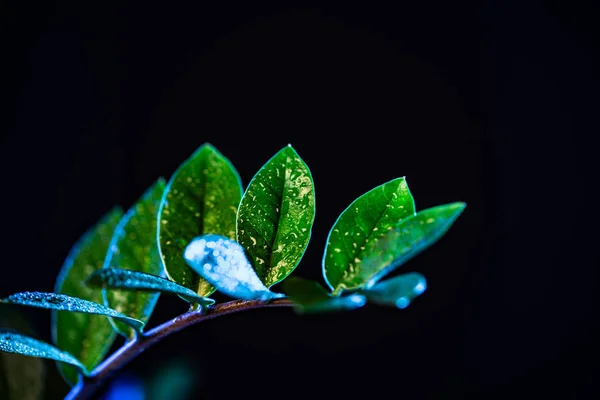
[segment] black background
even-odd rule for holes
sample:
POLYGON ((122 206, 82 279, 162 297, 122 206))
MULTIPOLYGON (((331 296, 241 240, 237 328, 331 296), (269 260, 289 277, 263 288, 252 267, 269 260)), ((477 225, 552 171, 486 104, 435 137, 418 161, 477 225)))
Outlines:
MULTIPOLYGON (((429 290, 405 311, 369 306, 351 313, 301 317, 286 309, 251 311, 196 326, 169 338, 135 360, 123 372, 130 376, 151 377, 167 359, 184 360, 197 378, 194 398, 212 399, 251 396, 377 398, 539 398, 556 395, 566 399, 598 398, 597 293, 597 146, 598 55, 594 38, 598 7, 590 3, 482 2, 319 3, 315 5, 222 2, 218 5, 61 3, 5 3, 2 22, 3 105, 0 168, 2 176, 2 295, 25 290, 51 291, 58 271, 70 247, 84 231, 115 204, 127 207, 159 176, 167 177, 202 143, 211 142, 236 165, 244 184, 279 149, 290 142, 311 168, 316 187, 317 213, 311 242, 296 275, 321 280, 320 263, 326 237, 338 214, 357 196, 395 177, 406 176, 419 209, 453 201, 467 201, 467 210, 439 243, 403 267, 426 274, 429 290)), ((186 308, 177 299, 162 297, 150 325, 167 320, 186 308)), ((40 338, 50 341, 49 312, 28 310, 40 338)), ((48 362, 49 399, 63 397, 67 389, 48 362)))

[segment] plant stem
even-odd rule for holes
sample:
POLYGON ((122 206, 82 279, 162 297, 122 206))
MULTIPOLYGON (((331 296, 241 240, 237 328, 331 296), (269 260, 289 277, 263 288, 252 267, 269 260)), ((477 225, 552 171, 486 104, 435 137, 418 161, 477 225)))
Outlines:
POLYGON ((271 301, 251 300, 238 300, 214 305, 204 311, 200 309, 187 312, 150 330, 129 341, 94 369, 89 376, 79 380, 78 384, 74 386, 64 400, 78 400, 89 399, 107 379, 133 359, 154 344, 159 342, 168 336, 188 327, 204 321, 228 314, 260 308, 275 307, 288 307, 293 305, 289 299, 276 299, 271 301))

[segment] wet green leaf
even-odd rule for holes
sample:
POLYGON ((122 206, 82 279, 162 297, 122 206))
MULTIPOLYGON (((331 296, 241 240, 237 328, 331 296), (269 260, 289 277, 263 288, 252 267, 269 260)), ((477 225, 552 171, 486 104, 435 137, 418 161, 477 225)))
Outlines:
POLYGON ((289 144, 271 158, 254 176, 242 198, 238 212, 237 241, 244 247, 253 266, 259 277, 268 288, 284 279, 298 266, 308 244, 315 215, 315 194, 313 181, 309 168, 289 144))
MULTIPOLYGON (((0 399, 7 400, 37 400, 41 399, 44 391, 45 381, 46 365, 42 359, 13 353, 0 352, 0 399)), ((20 332, 24 335, 30 336, 34 336, 34 332, 26 318, 15 310, 13 306, 1 304, 0 307, 0 329, 12 330, 20 332)))
MULTIPOLYGON (((114 267, 138 271, 160 276, 164 274, 164 267, 159 254, 156 234, 157 224, 157 213, 165 187, 165 180, 160 178, 144 193, 122 218, 114 231, 104 263, 104 268, 114 267)), ((117 311, 146 323, 153 311, 159 296, 159 292, 125 291, 114 290, 102 292, 105 305, 117 311)), ((127 338, 133 337, 136 333, 127 325, 111 318, 110 321, 118 332, 127 338)))
POLYGON ((40 308, 51 310, 90 314, 107 316, 118 320, 126 324, 135 330, 140 332, 144 326, 143 322, 120 313, 104 306, 98 303, 62 294, 38 292, 20 292, 9 296, 0 300, 1 303, 40 308))
POLYGON ((401 177, 390 181, 375 188, 359 197, 347 208, 342 212, 330 231, 323 260, 324 279, 336 295, 344 289, 351 289, 360 287, 364 284, 360 271, 360 265, 367 248, 375 242, 379 236, 395 226, 402 220, 415 214, 415 208, 414 201, 404 177, 401 177))
POLYGON ((192 240, 185 250, 184 257, 189 266, 220 291, 234 298, 247 300, 256 299, 267 300, 282 297, 284 295, 271 292, 261 281, 249 262, 241 245, 234 241, 219 235, 205 235, 192 240))
POLYGON ((2 352, 18 354, 26 356, 49 359, 68 364, 76 368, 78 372, 87 375, 88 373, 85 366, 72 355, 49 344, 14 331, 3 328, 0 331, 0 351, 2 352))
POLYGON ((357 293, 341 296, 331 296, 318 282, 298 277, 291 276, 283 282, 283 288, 284 292, 295 304, 294 310, 300 314, 311 313, 323 313, 347 310, 352 310, 363 306, 366 302, 366 298, 361 294, 357 293))
POLYGON ((209 298, 200 297, 193 291, 162 277, 145 273, 117 268, 104 268, 93 273, 87 280, 88 285, 109 289, 120 289, 124 291, 133 291, 145 293, 153 293, 158 292, 162 293, 175 294, 179 296, 186 301, 204 306, 208 306, 216 302, 209 298))
POLYGON ((406 308, 412 301, 426 290, 427 283, 425 277, 419 273, 411 272, 394 277, 377 283, 369 289, 360 292, 365 295, 368 301, 376 304, 394 306, 401 308, 406 308))
MULTIPOLYGON (((85 279, 94 271, 102 268, 112 234, 123 213, 121 208, 116 207, 101 218, 99 222, 85 233, 77 242, 70 251, 60 271, 54 288, 55 292, 99 303, 103 302, 101 289, 88 287, 85 283, 85 279)), ((52 332, 54 344, 63 350, 67 351, 76 357, 85 365, 88 370, 92 370, 104 357, 116 338, 116 334, 107 317, 103 316, 83 313, 75 313, 52 311, 52 332)), ((61 374, 69 384, 73 385, 77 379, 77 372, 67 365, 58 364, 61 374)))
POLYGON ((164 262, 167 275, 173 281, 195 291, 204 298, 214 292, 215 288, 203 279, 188 266, 183 258, 184 249, 193 238, 205 234, 216 234, 235 239, 236 223, 236 214, 242 194, 242 187, 240 177, 230 161, 209 144, 204 144, 174 172, 167 186, 160 206, 158 230, 159 249, 164 262))
POLYGON ((402 221, 398 226, 388 231, 368 246, 361 261, 347 280, 357 287, 364 287, 369 288, 384 276, 400 266, 407 261, 436 242, 443 236, 466 207, 465 203, 457 202, 427 209, 419 212, 414 216, 402 221))

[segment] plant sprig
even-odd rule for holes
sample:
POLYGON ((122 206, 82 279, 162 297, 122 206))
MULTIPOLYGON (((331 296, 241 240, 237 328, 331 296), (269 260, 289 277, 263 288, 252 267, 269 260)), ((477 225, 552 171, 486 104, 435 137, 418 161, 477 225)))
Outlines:
POLYGON ((466 203, 457 202, 417 211, 405 177, 390 180, 360 196, 343 211, 329 232, 322 263, 323 283, 291 275, 299 264, 309 243, 315 218, 315 187, 309 167, 291 145, 285 146, 263 165, 244 191, 239 174, 231 162, 213 146, 206 143, 193 153, 173 174, 167 183, 160 177, 125 213, 118 205, 105 215, 79 239, 70 252, 58 274, 54 293, 29 292, 13 294, 0 302, 49 309, 52 313, 52 345, 18 332, 3 330, 0 334, 0 351, 55 360, 65 381, 73 387, 67 398, 78 399, 90 397, 100 384, 142 351, 170 334, 207 319, 261 307, 289 306, 299 314, 355 310, 367 304, 404 308, 425 291, 427 284, 423 274, 411 272, 389 277, 395 270, 440 239, 465 209, 466 203), (144 330, 161 293, 176 295, 192 305, 189 311, 148 331, 144 330), (110 356, 106 356, 118 333, 126 338, 125 345, 110 356), (215 290, 231 298, 229 302, 217 303, 209 297, 215 290), (272 287, 280 283, 282 289, 273 291, 272 287))

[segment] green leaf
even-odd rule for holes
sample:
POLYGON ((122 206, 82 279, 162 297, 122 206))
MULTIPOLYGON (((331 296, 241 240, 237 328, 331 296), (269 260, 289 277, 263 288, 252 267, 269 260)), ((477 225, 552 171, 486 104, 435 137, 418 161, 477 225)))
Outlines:
POLYGON ((347 310, 351 310, 362 307, 366 302, 366 297, 359 293, 355 293, 343 296, 331 296, 318 282, 298 277, 292 276, 283 282, 283 289, 286 295, 289 296, 294 303, 294 310, 300 314, 311 313, 323 313, 347 310))
POLYGON ((87 280, 87 284, 93 286, 108 289, 120 289, 130 291, 150 293, 158 292, 178 295, 183 299, 191 303, 207 306, 216 303, 212 299, 201 297, 191 290, 162 277, 145 273, 117 268, 104 268, 93 273, 87 280))
POLYGON ((418 212, 416 216, 404 220, 396 227, 388 231, 368 246, 360 263, 357 263, 350 280, 356 283, 356 287, 364 287, 369 288, 384 276, 400 266, 413 257, 433 244, 443 236, 465 208, 467 204, 460 202, 456 202, 431 208, 418 212))
MULTIPOLYGON (((70 251, 60 271, 55 285, 54 292, 63 294, 99 303, 103 302, 101 290, 85 286, 85 279, 94 271, 102 268, 112 234, 123 213, 122 208, 116 207, 101 218, 99 222, 85 233, 77 242, 70 251)), ((52 311, 52 335, 54 344, 60 348, 74 355, 85 365, 88 370, 92 370, 104 357, 116 338, 116 334, 107 317, 90 314, 52 311)), ((59 369, 65 380, 72 385, 77 381, 77 372, 70 367, 60 364, 59 369)))
POLYGON ((170 179, 160 205, 158 230, 159 248, 169 279, 190 289, 205 297, 214 292, 215 288, 196 274, 186 263, 182 256, 186 246, 194 237, 206 234, 218 234, 235 240, 236 216, 242 193, 242 187, 240 177, 230 161, 209 144, 204 144, 187 160, 177 169, 170 179))
POLYGON ((296 268, 304 253, 310 239, 315 213, 315 194, 313 181, 309 168, 289 144, 272 157, 254 176, 242 198, 238 212, 237 231, 237 240, 245 249, 259 278, 269 287, 283 280, 296 268))
POLYGON ((19 333, 15 331, 4 328, 0 330, 0 351, 8 353, 20 354, 21 355, 49 359, 68 364, 76 368, 78 372, 84 375, 88 374, 86 367, 72 355, 49 344, 44 342, 19 333))
MULTIPOLYGON (((111 267, 117 267, 157 275, 164 275, 164 267, 159 254, 156 234, 157 224, 157 213, 165 187, 165 179, 159 178, 140 198, 121 219, 114 232, 109 245, 109 250, 104 261, 104 268, 111 267)), ((124 291, 103 291, 104 304, 109 307, 124 314, 140 320, 145 323, 149 320, 159 296, 159 292, 124 291)), ((127 325, 111 318, 110 321, 119 334, 131 339, 136 333, 127 325)))
POLYGON ((9 296, 0 300, 0 303, 10 304, 54 310, 107 316, 118 320, 126 324, 140 333, 144 325, 143 322, 125 315, 102 305, 94 302, 70 296, 55 293, 33 292, 20 292, 9 296))
POLYGON ((376 241, 378 237, 398 224, 398 222, 408 217, 416 215, 414 201, 404 176, 380 185, 359 197, 347 208, 343 211, 333 226, 329 234, 323 260, 323 274, 326 282, 336 295, 345 289, 352 289, 360 287, 364 284, 360 271, 360 264, 366 253, 366 249, 376 241))
POLYGON ((360 292, 366 296, 368 301, 378 304, 395 306, 402 309, 407 307, 412 301, 426 290, 427 285, 425 277, 419 273, 411 272, 394 277, 377 283, 367 290, 360 292))
MULTIPOLYGON (((12 353, 0 352, 0 399, 7 400, 37 400, 41 399, 44 391, 45 381, 46 365, 42 359, 12 353)), ((26 335, 31 336, 35 335, 31 325, 23 315, 13 310, 14 306, 1 304, 0 307, 0 328, 11 330, 19 331, 26 335)))
POLYGON ((184 257, 189 266, 220 291, 232 297, 247 300, 256 299, 267 300, 282 297, 284 295, 271 292, 261 281, 252 267, 239 243, 219 235, 205 235, 192 240, 185 250, 184 257))

